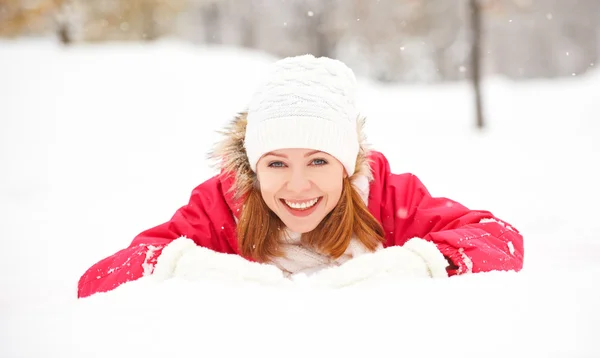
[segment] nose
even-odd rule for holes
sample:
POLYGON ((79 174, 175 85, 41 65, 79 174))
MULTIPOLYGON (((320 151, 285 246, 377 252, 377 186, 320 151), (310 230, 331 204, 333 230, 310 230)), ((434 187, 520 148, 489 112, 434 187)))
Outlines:
POLYGON ((293 169, 288 179, 287 185, 287 189, 292 192, 300 193, 309 190, 311 187, 311 183, 308 177, 304 171, 300 169, 293 169))

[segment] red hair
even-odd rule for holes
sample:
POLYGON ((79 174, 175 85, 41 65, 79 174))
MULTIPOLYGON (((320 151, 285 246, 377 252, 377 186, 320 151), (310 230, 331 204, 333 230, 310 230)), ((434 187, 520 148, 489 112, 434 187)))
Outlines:
MULTIPOLYGON (((347 177, 343 179, 343 186, 340 200, 334 208, 319 224, 315 229, 302 235, 302 243, 319 252, 330 256, 335 259, 343 255, 354 235, 369 251, 374 251, 378 245, 384 241, 384 232, 382 226, 369 211, 366 205, 356 190, 352 186, 350 179, 347 177)), ((274 257, 282 256, 279 246, 280 239, 284 232, 285 226, 281 220, 265 203, 257 186, 255 184, 245 198, 237 228, 238 241, 241 255, 248 257, 260 262, 265 262, 274 257)))

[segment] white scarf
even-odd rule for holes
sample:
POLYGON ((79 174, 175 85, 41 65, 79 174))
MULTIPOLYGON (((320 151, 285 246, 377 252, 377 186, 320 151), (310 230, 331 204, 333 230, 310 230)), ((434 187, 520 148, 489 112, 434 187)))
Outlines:
POLYGON ((279 268, 288 276, 293 274, 302 273, 310 274, 328 267, 338 266, 352 258, 370 251, 359 240, 354 237, 351 240, 348 247, 342 255, 336 259, 330 257, 317 252, 302 245, 300 241, 302 235, 288 230, 289 236, 279 245, 284 255, 283 257, 274 258, 269 262, 279 268))

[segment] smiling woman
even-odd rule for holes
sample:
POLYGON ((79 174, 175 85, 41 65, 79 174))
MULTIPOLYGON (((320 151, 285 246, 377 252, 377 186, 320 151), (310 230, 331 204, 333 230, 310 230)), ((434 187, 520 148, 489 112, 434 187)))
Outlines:
POLYGON ((352 242, 373 252, 384 240, 383 228, 369 212, 365 202, 353 188, 343 165, 334 157, 326 153, 308 149, 297 148, 272 151, 262 156, 257 163, 257 173, 258 188, 253 189, 246 202, 238 228, 238 237, 242 254, 265 261, 272 261, 285 272, 297 273, 303 270, 314 271, 316 268, 305 262, 303 267, 298 266, 303 257, 298 254, 303 245, 315 249, 310 258, 317 252, 328 256, 337 264, 341 264, 349 256, 341 257, 352 242), (280 242, 282 229, 287 233, 287 245, 280 242), (254 225, 262 218, 269 218, 269 225, 254 225), (289 242, 291 237, 297 237, 296 241, 289 242))
POLYGON ((384 155, 367 147, 364 131, 364 120, 355 106, 356 83, 353 72, 340 61, 307 55, 283 59, 275 63, 264 84, 254 95, 247 110, 236 117, 224 132, 224 137, 210 155, 217 161, 220 174, 197 186, 193 191, 188 204, 180 208, 167 222, 140 233, 129 246, 92 266, 79 280, 79 298, 110 290, 124 283, 145 276, 162 277, 226 277, 231 276, 278 279, 288 282, 302 273, 338 288, 379 274, 400 277, 440 278, 452 275, 499 270, 521 270, 523 263, 523 239, 517 230, 488 211, 472 210, 450 199, 432 197, 415 174, 393 174, 384 155))

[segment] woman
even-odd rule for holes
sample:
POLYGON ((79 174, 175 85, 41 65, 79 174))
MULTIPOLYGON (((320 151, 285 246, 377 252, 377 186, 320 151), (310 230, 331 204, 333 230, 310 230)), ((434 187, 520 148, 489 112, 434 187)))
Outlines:
POLYGON ((523 239, 517 230, 487 211, 471 210, 450 199, 432 197, 418 178, 411 174, 393 174, 384 155, 367 147, 363 130, 364 119, 360 117, 354 99, 356 84, 353 72, 340 61, 306 55, 281 60, 275 63, 270 74, 253 97, 247 111, 239 115, 224 132, 224 138, 212 153, 220 169, 220 174, 209 179, 194 189, 188 204, 180 208, 169 221, 140 233, 128 247, 93 265, 80 279, 78 295, 82 297, 111 290, 124 283, 149 275, 166 278, 171 276, 200 277, 211 272, 217 276, 279 281, 302 276, 316 277, 315 281, 338 287, 382 275, 417 277, 440 277, 497 270, 521 270, 523 263, 523 239))

